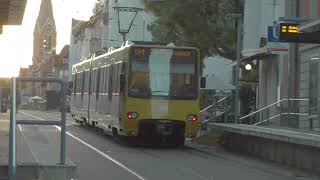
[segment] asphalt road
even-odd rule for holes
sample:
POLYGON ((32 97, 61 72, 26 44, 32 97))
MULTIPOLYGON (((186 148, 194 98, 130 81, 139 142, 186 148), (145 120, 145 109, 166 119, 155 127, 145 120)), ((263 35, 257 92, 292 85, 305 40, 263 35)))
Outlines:
MULTIPOLYGON (((132 147, 117 143, 110 137, 102 135, 92 128, 84 127, 74 123, 68 115, 67 124, 67 158, 77 165, 77 180, 105 180, 109 179, 122 180, 132 180, 136 179, 145 180, 233 180, 237 179, 242 180, 304 180, 319 179, 284 167, 241 156, 219 152, 207 153, 195 148, 185 147, 180 149, 166 148, 132 147)), ((59 127, 51 126, 22 125, 18 127, 22 132, 34 155, 39 163, 56 163, 59 159, 60 132, 59 127)), ((22 119, 59 119, 59 112, 19 111, 17 118, 22 119)))

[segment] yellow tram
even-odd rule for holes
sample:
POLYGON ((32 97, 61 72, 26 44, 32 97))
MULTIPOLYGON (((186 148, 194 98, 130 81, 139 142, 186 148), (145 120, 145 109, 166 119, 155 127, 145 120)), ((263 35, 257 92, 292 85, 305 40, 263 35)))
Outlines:
POLYGON ((172 143, 179 145, 184 143, 185 138, 192 138, 196 136, 200 124, 199 119, 199 114, 200 66, 199 52, 197 48, 164 46, 158 45, 137 44, 130 42, 126 42, 123 46, 100 56, 92 58, 77 64, 72 67, 73 82, 73 91, 70 102, 71 108, 71 114, 75 121, 79 123, 91 125, 101 129, 106 133, 116 136, 129 138, 137 138, 146 139, 157 143, 161 142, 172 143))

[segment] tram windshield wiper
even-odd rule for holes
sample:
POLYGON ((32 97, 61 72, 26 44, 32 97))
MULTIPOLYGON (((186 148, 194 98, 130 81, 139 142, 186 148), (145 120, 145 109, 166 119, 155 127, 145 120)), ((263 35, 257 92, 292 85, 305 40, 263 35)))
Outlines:
POLYGON ((168 91, 164 91, 158 90, 156 91, 151 91, 152 95, 158 95, 162 96, 166 96, 170 93, 168 91))
POLYGON ((152 93, 156 93, 159 92, 164 93, 168 93, 168 91, 152 91, 152 93))

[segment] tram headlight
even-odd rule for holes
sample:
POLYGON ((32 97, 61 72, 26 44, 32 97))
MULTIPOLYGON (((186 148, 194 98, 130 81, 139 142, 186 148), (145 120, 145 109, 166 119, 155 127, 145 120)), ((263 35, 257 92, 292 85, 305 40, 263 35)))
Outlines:
POLYGON ((127 115, 128 119, 137 119, 139 115, 137 112, 128 112, 127 115))
POLYGON ((193 114, 189 114, 191 115, 187 115, 186 119, 189 121, 195 122, 198 121, 198 116, 193 114))

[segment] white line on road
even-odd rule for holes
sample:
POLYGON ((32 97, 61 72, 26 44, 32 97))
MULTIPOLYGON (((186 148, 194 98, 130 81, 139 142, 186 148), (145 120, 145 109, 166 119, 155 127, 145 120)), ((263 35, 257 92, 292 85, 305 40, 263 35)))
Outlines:
POLYGON ((32 155, 32 158, 37 162, 36 158, 35 157, 37 156, 35 156, 33 151, 32 150, 31 146, 30 146, 28 142, 27 144, 27 138, 26 138, 24 133, 23 132, 22 128, 20 124, 18 124, 19 129, 24 139, 24 140, 26 143, 28 147, 29 148, 32 155))
MULTIPOLYGON (((86 146, 94 151, 98 154, 111 161, 115 164, 122 168, 123 169, 129 172, 139 179, 142 180, 146 180, 146 178, 145 178, 129 168, 127 166, 116 160, 110 156, 106 154, 89 144, 69 132, 66 132, 67 136, 68 135, 82 144, 86 146)), ((40 120, 46 120, 39 117, 35 116, 34 115, 23 112, 20 113, 22 113, 29 116, 36 118, 40 120)), ((56 128, 60 131, 61 131, 61 129, 60 127, 55 125, 56 128)))

